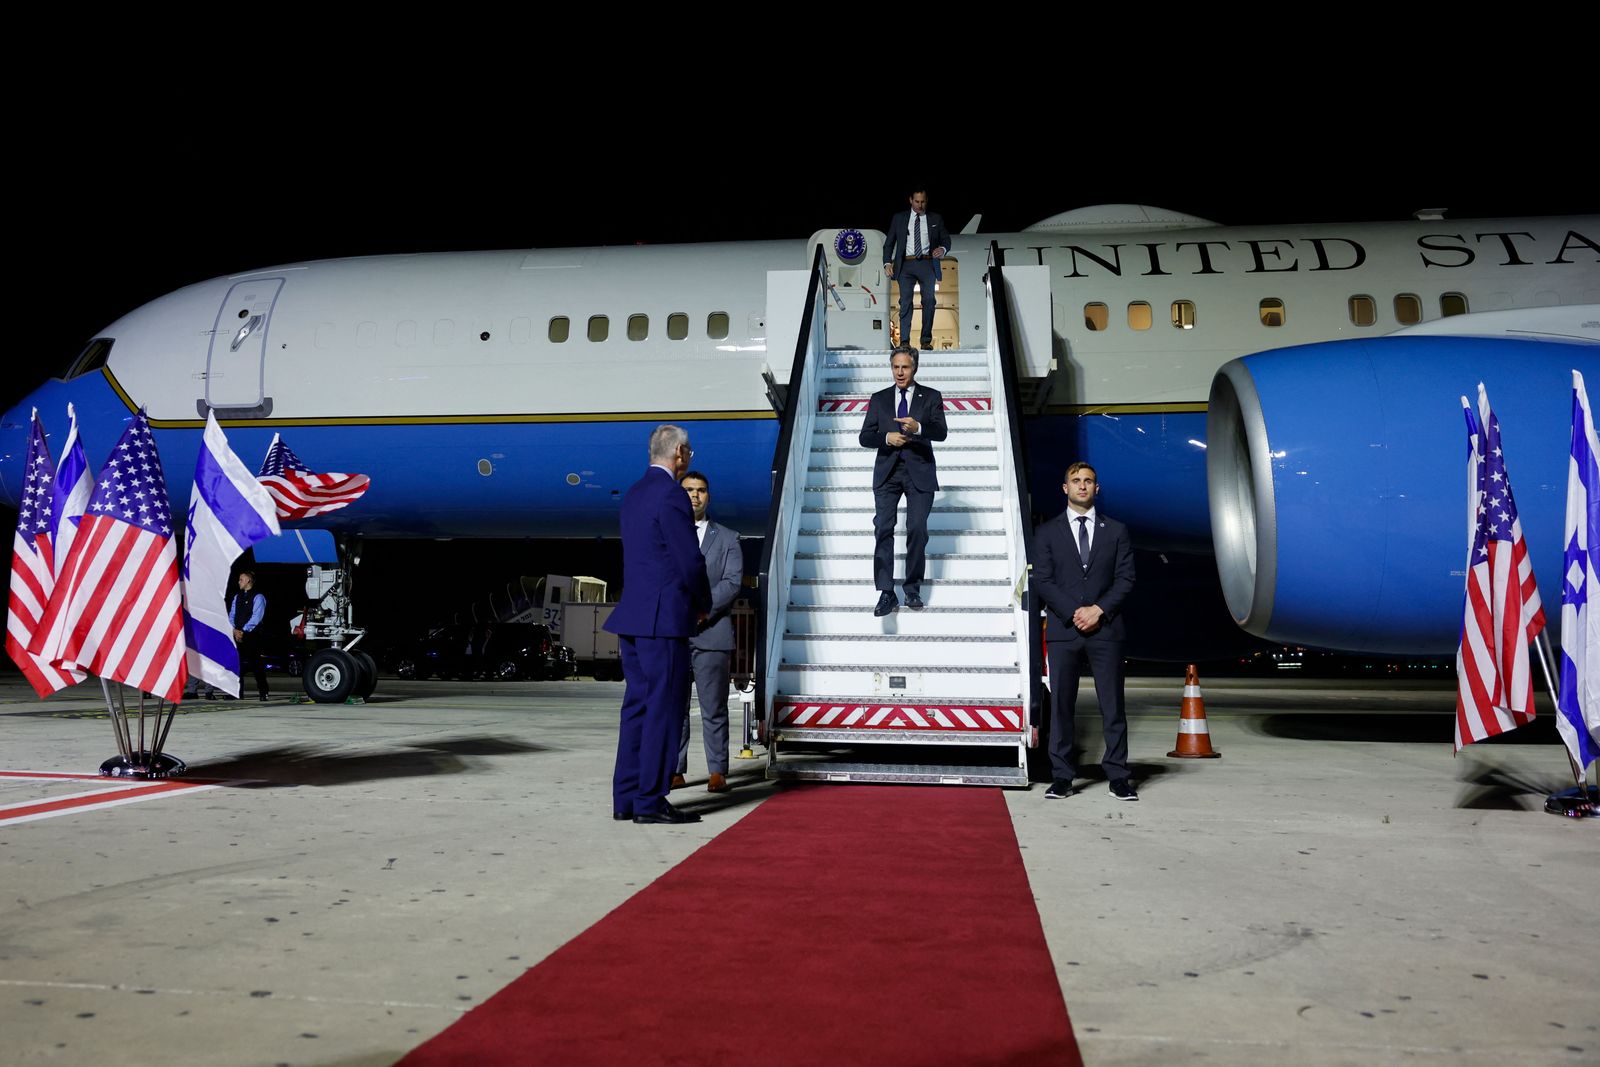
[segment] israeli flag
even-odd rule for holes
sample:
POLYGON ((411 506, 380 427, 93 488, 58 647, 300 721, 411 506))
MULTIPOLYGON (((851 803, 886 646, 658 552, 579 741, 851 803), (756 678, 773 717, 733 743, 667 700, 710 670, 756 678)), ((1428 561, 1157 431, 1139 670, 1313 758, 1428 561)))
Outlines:
POLYGON ((237 696, 240 690, 239 657, 227 611, 228 581, 233 563, 250 545, 281 532, 272 498, 231 450, 213 414, 208 414, 188 511, 181 569, 188 674, 202 683, 237 696))
POLYGON ((73 403, 68 404, 70 427, 51 489, 50 530, 53 548, 55 577, 59 580, 82 518, 94 491, 94 481, 88 466, 73 403))
POLYGON ((1573 370, 1574 398, 1561 594, 1561 648, 1557 727, 1577 766, 1584 770, 1600 756, 1600 610, 1595 601, 1600 592, 1600 467, 1600 445, 1581 373, 1573 370))

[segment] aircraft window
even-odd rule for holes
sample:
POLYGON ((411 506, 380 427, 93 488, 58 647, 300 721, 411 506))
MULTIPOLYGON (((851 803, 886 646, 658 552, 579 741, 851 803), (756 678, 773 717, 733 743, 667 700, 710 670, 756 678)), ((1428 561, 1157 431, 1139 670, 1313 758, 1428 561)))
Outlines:
POLYGON ((115 339, 101 338, 92 340, 70 366, 65 376, 68 380, 101 369, 107 362, 115 339))
POLYGON ((1370 295, 1354 295, 1349 298, 1348 302, 1349 316, 1352 323, 1358 326, 1365 327, 1374 325, 1376 321, 1376 302, 1370 295))
POLYGON ((1107 330, 1109 323, 1109 314, 1107 305, 1103 303, 1093 302, 1084 305, 1084 317, 1086 329, 1097 332, 1107 330))
POLYGON ((1457 292, 1448 292, 1441 295, 1440 300, 1441 314, 1445 317, 1465 314, 1469 311, 1467 298, 1464 294, 1457 292))
POLYGON ((1181 329, 1193 329, 1195 325, 1195 306, 1193 302, 1188 300, 1178 300, 1171 303, 1171 318, 1173 327, 1181 329))
POLYGON ((1127 309, 1127 320, 1130 328, 1136 330, 1148 330, 1152 324, 1152 311, 1149 303, 1142 302, 1130 302, 1127 309))
POLYGON ((1265 298, 1260 301, 1259 308, 1260 321, 1263 326, 1272 327, 1282 326, 1286 319, 1286 309, 1283 301, 1278 298, 1265 298))
POLYGON ((715 312, 708 315, 707 324, 707 333, 709 338, 717 340, 724 339, 728 336, 729 328, 729 315, 725 312, 715 312))
POLYGON ((609 322, 607 316, 599 315, 590 317, 588 324, 587 337, 592 342, 601 342, 607 339, 609 331, 609 322))
POLYGON ((670 340, 684 340, 687 336, 689 325, 689 319, 686 313, 673 313, 668 316, 667 323, 667 335, 670 340))
POLYGON ((627 324, 627 336, 630 341, 642 341, 648 337, 649 323, 648 316, 643 314, 630 315, 627 324))
POLYGON ((550 318, 547 335, 549 341, 553 343, 564 343, 569 339, 570 329, 570 323, 568 318, 563 315, 550 318))
POLYGON ((1419 297, 1414 294, 1398 294, 1394 299, 1394 308, 1396 320, 1402 325, 1416 324, 1422 320, 1422 305, 1419 297))

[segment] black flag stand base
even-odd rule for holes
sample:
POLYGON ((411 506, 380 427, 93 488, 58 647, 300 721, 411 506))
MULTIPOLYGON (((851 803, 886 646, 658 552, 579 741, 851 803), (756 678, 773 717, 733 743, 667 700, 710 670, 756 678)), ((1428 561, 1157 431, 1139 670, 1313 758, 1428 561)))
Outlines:
POLYGON ((106 777, 156 779, 180 776, 186 771, 188 765, 182 760, 164 753, 152 753, 148 751, 139 751, 132 760, 120 754, 107 760, 99 767, 99 775, 106 777))
POLYGON ((140 691, 137 709, 137 747, 134 742, 134 724, 130 721, 125 698, 125 687, 118 684, 114 696, 110 681, 100 678, 108 715, 112 722, 120 754, 107 760, 100 766, 99 775, 107 777, 146 779, 159 779, 181 775, 188 767, 181 759, 165 754, 162 750, 178 705, 170 704, 158 698, 151 716, 151 726, 148 748, 146 738, 146 694, 140 691))
POLYGON ((1581 790, 1576 786, 1547 796, 1544 810, 1548 813, 1573 818, 1589 818, 1600 817, 1600 787, 1586 786, 1581 790))

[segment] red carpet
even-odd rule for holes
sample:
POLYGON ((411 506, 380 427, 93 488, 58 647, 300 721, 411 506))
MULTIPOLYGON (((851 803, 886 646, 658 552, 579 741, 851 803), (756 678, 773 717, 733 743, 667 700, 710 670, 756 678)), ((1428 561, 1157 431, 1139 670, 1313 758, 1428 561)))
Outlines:
MULTIPOLYGON (((903 1065, 1082 1064, 1001 791, 943 787, 824 785, 791 789, 774 797, 401 1062, 409 1067, 440 1064, 620 1064, 903 1065)), ((661 833, 661 828, 626 826, 617 833, 661 833)))

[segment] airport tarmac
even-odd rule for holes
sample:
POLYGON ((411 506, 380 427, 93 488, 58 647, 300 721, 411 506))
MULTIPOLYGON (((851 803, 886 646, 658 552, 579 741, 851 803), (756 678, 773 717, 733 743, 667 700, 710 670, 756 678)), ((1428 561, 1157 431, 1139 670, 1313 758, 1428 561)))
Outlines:
MULTIPOLYGON (((366 706, 215 701, 186 706, 166 747, 190 762, 192 775, 234 784, 149 795, 117 794, 116 806, 74 807, 74 796, 128 784, 14 777, 19 772, 90 775, 116 748, 95 686, 37 701, 18 677, 3 677, 0 699, 0 1064, 387 1065, 454 1021, 772 795, 759 760, 734 762, 732 794, 706 795, 698 738, 691 749, 691 787, 673 800, 704 815, 700 825, 643 827, 611 821, 609 785, 620 684, 583 681, 505 684, 384 681, 366 706), (6 821, 7 812, 54 801, 34 822, 6 821)), ((1545 702, 1537 725, 1452 756, 1453 683, 1202 679, 1216 760, 1173 760, 1182 675, 1129 680, 1131 748, 1142 799, 1119 804, 1097 780, 1066 801, 1045 801, 1042 786, 1005 794, 1066 1003, 1087 1064, 1600 1063, 1600 820, 1573 821, 1542 813, 1544 794, 1570 783, 1545 702)), ((773 959, 783 928, 729 899, 727 925, 747 932, 748 960, 773 959)), ((768 1020, 729 1020, 751 1026, 752 1056, 783 1022, 780 1002, 768 1020)), ((686 961, 672 987, 691 990, 699 961, 686 961)))

